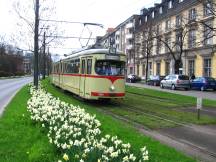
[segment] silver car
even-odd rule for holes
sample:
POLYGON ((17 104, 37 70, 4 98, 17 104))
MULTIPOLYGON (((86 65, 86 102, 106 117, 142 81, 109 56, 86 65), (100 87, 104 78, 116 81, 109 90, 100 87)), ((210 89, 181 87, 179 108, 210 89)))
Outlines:
POLYGON ((185 75, 181 75, 173 74, 174 75, 169 75, 167 76, 161 81, 160 86, 162 88, 166 87, 168 88, 172 88, 170 89, 175 90, 177 88, 184 88, 186 90, 190 89, 190 82, 189 77, 185 75))

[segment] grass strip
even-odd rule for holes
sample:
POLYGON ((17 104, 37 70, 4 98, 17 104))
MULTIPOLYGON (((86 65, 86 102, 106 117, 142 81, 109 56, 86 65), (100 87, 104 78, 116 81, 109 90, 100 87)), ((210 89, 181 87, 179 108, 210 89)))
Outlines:
MULTIPOLYGON (((126 86, 127 93, 128 92, 136 93, 149 96, 162 98, 168 100, 170 100, 170 102, 174 102, 181 105, 187 105, 196 106, 196 97, 188 96, 177 94, 156 90, 145 88, 141 88, 130 86, 126 86)), ((206 107, 211 107, 216 108, 216 100, 203 99, 203 106, 206 107)))
POLYGON ((82 102, 72 97, 73 96, 69 93, 65 93, 60 89, 55 87, 50 84, 49 80, 44 80, 42 84, 46 90, 54 96, 60 98, 60 100, 76 105, 78 105, 83 108, 85 108, 86 111, 91 114, 96 114, 96 118, 100 121, 102 125, 101 128, 103 134, 117 135, 120 138, 125 142, 127 142, 131 143, 132 147, 134 150, 134 152, 138 152, 139 150, 142 146, 146 146, 149 151, 150 162, 174 162, 172 161, 179 162, 191 162, 195 161, 194 159, 190 158, 179 152, 178 152, 174 149, 164 145, 159 142, 152 139, 141 134, 131 126, 126 123, 120 121, 116 119, 115 119, 108 115, 98 111, 94 106, 85 102, 82 102))
POLYGON ((57 158, 58 154, 53 146, 49 144, 48 139, 45 132, 46 130, 40 127, 42 126, 33 123, 30 118, 30 114, 28 113, 26 108, 27 106, 27 101, 30 97, 29 90, 27 86, 23 87, 15 96, 6 108, 3 114, 0 118, 0 162, 26 162, 30 161, 34 162, 50 162, 57 161, 58 157, 57 158))

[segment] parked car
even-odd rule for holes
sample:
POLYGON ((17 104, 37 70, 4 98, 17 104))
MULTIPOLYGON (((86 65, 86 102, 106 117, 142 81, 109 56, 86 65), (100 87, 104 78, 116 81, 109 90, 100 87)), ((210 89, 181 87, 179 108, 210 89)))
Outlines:
POLYGON ((168 88, 172 88, 170 89, 175 90, 177 88, 184 88, 186 90, 190 89, 190 81, 188 76, 187 75, 183 75, 173 74, 174 75, 169 75, 167 76, 161 81, 160 86, 162 88, 166 87, 168 88))
POLYGON ((153 76, 150 76, 148 80, 147 81, 148 86, 149 85, 160 86, 161 79, 162 80, 163 80, 165 76, 162 76, 157 75, 153 76))
POLYGON ((195 79, 191 81, 191 88, 194 89, 198 89, 202 91, 209 89, 211 89, 216 90, 216 80, 214 78, 208 77, 199 77, 195 78, 195 79))
POLYGON ((141 78, 138 76, 134 74, 129 74, 126 79, 128 82, 133 83, 140 81, 141 81, 141 78))

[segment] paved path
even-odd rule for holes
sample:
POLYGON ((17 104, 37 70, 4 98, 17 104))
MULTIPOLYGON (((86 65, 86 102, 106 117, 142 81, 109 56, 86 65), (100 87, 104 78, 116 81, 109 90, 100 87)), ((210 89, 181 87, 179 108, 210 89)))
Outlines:
POLYGON ((178 94, 184 95, 188 96, 199 97, 212 100, 216 100, 216 91, 204 91, 204 92, 197 90, 189 90, 187 91, 179 89, 178 90, 162 89, 161 88, 157 86, 153 86, 147 85, 140 83, 126 83, 127 85, 139 87, 147 88, 161 91, 173 93, 178 94))
POLYGON ((28 83, 29 83, 34 79, 31 77, 23 77, 25 78, 8 79, 4 79, 0 80, 0 116, 3 113, 4 109, 6 106, 10 101, 19 89, 28 83))

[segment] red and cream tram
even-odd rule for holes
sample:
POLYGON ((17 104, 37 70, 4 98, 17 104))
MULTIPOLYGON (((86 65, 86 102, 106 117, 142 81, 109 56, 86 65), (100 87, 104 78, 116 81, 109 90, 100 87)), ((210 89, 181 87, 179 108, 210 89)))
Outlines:
POLYGON ((83 98, 96 100, 98 99, 121 98, 125 97, 125 76, 124 78, 126 56, 121 52, 112 52, 108 49, 87 49, 72 55, 58 62, 54 63, 52 69, 53 69, 52 74, 52 83, 57 86, 63 89, 71 92, 83 98))

